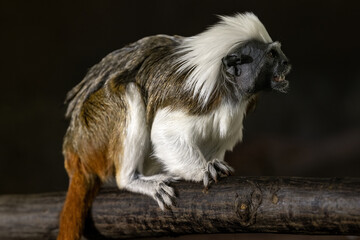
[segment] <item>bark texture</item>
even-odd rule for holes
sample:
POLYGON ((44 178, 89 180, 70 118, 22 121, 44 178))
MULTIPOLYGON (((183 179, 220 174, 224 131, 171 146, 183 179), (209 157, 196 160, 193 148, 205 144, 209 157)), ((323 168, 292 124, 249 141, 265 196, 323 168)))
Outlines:
MULTIPOLYGON (((229 177, 212 186, 206 194, 202 192, 202 185, 198 183, 180 182, 173 184, 177 191, 176 207, 162 212, 158 207, 154 200, 142 195, 119 190, 115 188, 103 188, 95 199, 91 212, 87 219, 84 235, 89 239, 108 239, 154 236, 172 236, 185 234, 208 233, 230 233, 241 232, 309 234, 350 235, 360 235, 360 179, 340 178, 310 178, 288 177, 229 177)), ((55 239, 58 229, 58 218, 66 193, 48 193, 33 195, 8 195, 0 196, 0 239, 55 239)))

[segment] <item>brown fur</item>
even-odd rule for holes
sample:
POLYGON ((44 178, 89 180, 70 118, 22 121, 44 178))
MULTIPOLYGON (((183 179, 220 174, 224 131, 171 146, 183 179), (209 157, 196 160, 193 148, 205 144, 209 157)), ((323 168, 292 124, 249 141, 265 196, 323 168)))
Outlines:
POLYGON ((96 175, 87 173, 85 168, 77 155, 67 152, 66 154, 65 166, 70 177, 70 181, 65 203, 61 214, 58 240, 65 240, 80 239, 84 223, 85 218, 93 200, 93 199, 97 193, 100 186, 100 180, 96 175))
POLYGON ((64 140, 64 146, 65 166, 70 178, 70 183, 65 203, 61 214, 60 221, 59 240, 73 240, 80 239, 83 227, 85 217, 98 190, 101 182, 105 181, 110 177, 114 175, 115 170, 120 168, 119 157, 122 156, 122 133, 125 127, 126 104, 123 99, 125 89, 124 85, 110 86, 108 89, 102 88, 90 95, 88 99, 84 102, 77 120, 70 126, 64 140), (105 96, 110 93, 111 99, 105 96))

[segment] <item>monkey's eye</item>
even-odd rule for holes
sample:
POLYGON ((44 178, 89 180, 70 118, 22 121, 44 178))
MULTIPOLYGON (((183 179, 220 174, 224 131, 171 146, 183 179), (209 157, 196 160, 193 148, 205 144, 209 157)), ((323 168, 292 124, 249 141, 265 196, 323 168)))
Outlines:
POLYGON ((266 54, 268 58, 272 58, 276 57, 276 51, 273 49, 272 49, 266 54))

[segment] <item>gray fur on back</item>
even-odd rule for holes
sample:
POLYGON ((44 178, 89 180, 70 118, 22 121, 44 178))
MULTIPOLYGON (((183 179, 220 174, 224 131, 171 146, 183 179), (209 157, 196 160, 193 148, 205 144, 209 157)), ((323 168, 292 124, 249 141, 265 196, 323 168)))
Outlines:
POLYGON ((65 103, 68 103, 68 107, 65 116, 67 118, 78 116, 78 115, 85 100, 93 93, 105 85, 108 80, 115 78, 120 79, 124 78, 124 81, 135 81, 135 79, 130 80, 125 76, 135 76, 138 70, 147 57, 157 48, 160 47, 177 44, 181 42, 183 38, 179 36, 155 35, 157 36, 152 36, 143 38, 122 48, 110 53, 97 64, 92 67, 91 68, 86 75, 83 80, 67 93, 65 103))

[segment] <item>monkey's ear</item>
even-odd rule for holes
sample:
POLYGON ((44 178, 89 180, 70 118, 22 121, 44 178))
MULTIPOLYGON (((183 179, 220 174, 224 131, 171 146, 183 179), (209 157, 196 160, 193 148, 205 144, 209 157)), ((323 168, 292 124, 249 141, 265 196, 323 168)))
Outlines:
POLYGON ((232 75, 237 77, 240 76, 241 72, 241 70, 240 66, 244 64, 248 64, 253 62, 253 58, 251 56, 247 55, 239 54, 236 53, 228 55, 222 59, 222 64, 223 62, 226 72, 227 72, 232 75))
POLYGON ((222 60, 222 64, 223 62, 226 72, 234 76, 240 76, 241 72, 240 68, 237 66, 241 65, 241 55, 233 54, 225 56, 222 60))

